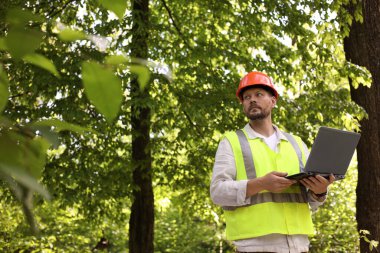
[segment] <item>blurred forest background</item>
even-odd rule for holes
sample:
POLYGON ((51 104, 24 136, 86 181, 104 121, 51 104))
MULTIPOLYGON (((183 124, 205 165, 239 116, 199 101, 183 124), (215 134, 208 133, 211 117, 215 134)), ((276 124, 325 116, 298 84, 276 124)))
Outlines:
POLYGON ((334 183, 330 191, 327 203, 313 215, 317 235, 311 239, 311 252, 369 252, 378 250, 380 231, 380 138, 379 134, 380 68, 380 1, 351 0, 283 0, 214 0, 208 1, 150 0, 2 0, 0 7, 0 252, 7 252, 201 252, 234 252, 233 246, 225 239, 222 209, 210 203, 209 186, 215 152, 224 132, 243 127, 246 122, 235 94, 239 80, 248 71, 256 70, 265 72, 272 77, 281 94, 274 115, 274 123, 289 132, 299 135, 311 147, 317 128, 323 125, 362 133, 362 138, 345 180, 334 183))

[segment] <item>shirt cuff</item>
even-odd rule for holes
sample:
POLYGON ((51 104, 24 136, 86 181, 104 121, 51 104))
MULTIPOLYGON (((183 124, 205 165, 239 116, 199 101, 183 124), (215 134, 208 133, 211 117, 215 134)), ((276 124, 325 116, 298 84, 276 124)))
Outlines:
POLYGON ((309 189, 308 193, 310 202, 324 202, 326 200, 327 194, 325 196, 319 197, 315 196, 315 194, 313 194, 309 189))
POLYGON ((239 180, 241 181, 236 181, 237 183, 237 204, 240 205, 244 205, 249 204, 250 198, 246 198, 247 185, 248 181, 249 180, 239 180))

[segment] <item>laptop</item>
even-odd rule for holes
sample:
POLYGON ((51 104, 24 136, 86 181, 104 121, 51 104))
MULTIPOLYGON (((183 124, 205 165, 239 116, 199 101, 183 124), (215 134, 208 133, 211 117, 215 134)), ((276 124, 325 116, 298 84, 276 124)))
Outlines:
POLYGON ((305 167, 302 173, 287 176, 288 179, 297 180, 297 181, 310 176, 320 175, 328 179, 330 174, 334 175, 336 180, 340 180, 344 178, 360 138, 360 134, 355 132, 345 131, 337 129, 325 127, 320 127, 313 145, 305 167))

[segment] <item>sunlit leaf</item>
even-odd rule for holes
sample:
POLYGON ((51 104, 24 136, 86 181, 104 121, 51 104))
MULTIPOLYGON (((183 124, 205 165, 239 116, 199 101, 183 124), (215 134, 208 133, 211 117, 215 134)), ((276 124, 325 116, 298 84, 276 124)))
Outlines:
POLYGON ((10 136, 9 132, 5 131, 1 131, 0 134, 0 163, 5 164, 12 166, 18 166, 21 164, 22 160, 22 154, 21 149, 19 144, 18 146, 18 141, 10 136))
POLYGON ((108 65, 117 65, 127 63, 129 62, 129 59, 123 55, 111 55, 106 57, 105 58, 105 63, 108 65))
POLYGON ((370 235, 370 232, 367 230, 363 230, 363 229, 358 232, 361 234, 366 235, 370 235))
POLYGON ((0 127, 3 127, 8 128, 12 126, 13 124, 9 119, 5 117, 0 115, 0 127))
POLYGON ((15 26, 23 26, 29 22, 29 21, 33 21, 42 22, 44 19, 42 17, 32 13, 32 12, 24 10, 18 8, 14 8, 14 9, 9 10, 7 14, 7 22, 15 26))
POLYGON ((6 41, 5 43, 5 38, 1 37, 3 38, 0 38, 0 50, 7 50, 6 41))
POLYGON ((24 56, 23 59, 27 62, 33 64, 46 70, 50 72, 57 77, 61 77, 60 76, 53 62, 49 59, 42 55, 34 53, 35 54, 29 54, 24 56))
POLYGON ((37 30, 33 30, 31 29, 27 30, 23 29, 11 29, 8 34, 8 35, 5 39, 6 46, 9 51, 13 57, 17 58, 21 58, 26 55, 34 52, 39 46, 42 40, 43 33, 37 30))
POLYGON ((38 183, 37 179, 27 173, 26 171, 15 166, 12 166, 0 163, 0 171, 10 176, 23 185, 28 188, 42 195, 45 199, 50 200, 51 198, 50 194, 49 193, 42 185, 38 183))
POLYGON ((33 137, 24 135, 11 130, 2 130, 0 137, 0 150, 3 152, 0 152, 0 163, 5 165, 14 166, 24 170, 36 178, 39 178, 46 161, 46 150, 50 147, 50 143, 44 139, 40 137, 33 137))
POLYGON ((47 151, 51 145, 51 143, 47 140, 44 138, 38 136, 29 141, 23 143, 24 146, 22 151, 24 152, 23 164, 26 169, 36 178, 40 178, 42 173, 43 168, 45 167, 46 161, 46 155, 47 151))
POLYGON ((144 90, 149 81, 150 77, 150 73, 149 69, 145 66, 141 65, 131 65, 130 68, 131 73, 133 73, 137 75, 137 79, 140 87, 140 90, 144 90))
POLYGON ((1 113, 4 109, 8 101, 9 93, 9 83, 7 75, 4 71, 1 65, 0 68, 0 111, 1 113))
POLYGON ((52 127, 50 126, 31 126, 30 128, 36 131, 36 133, 44 138, 52 144, 53 148, 57 149, 60 143, 59 140, 59 135, 56 131, 52 130, 52 127))
POLYGON ((56 119, 48 119, 44 120, 40 120, 32 123, 27 126, 34 127, 53 127, 53 130, 58 132, 63 131, 69 131, 74 132, 80 134, 84 134, 87 132, 91 132, 96 133, 94 130, 70 123, 56 119))
POLYGON ((58 34, 58 36, 61 40, 66 41, 70 41, 83 40, 87 39, 87 37, 85 33, 81 31, 77 30, 74 30, 66 28, 58 34))
POLYGON ((127 7, 127 1, 125 0, 99 0, 100 4, 104 6, 107 9, 113 12, 117 15, 119 19, 122 19, 124 16, 125 11, 127 7))
POLYGON ((105 68, 99 64, 95 62, 85 62, 82 66, 82 78, 86 94, 88 98, 100 113, 104 115, 108 122, 112 122, 112 121, 118 114, 122 100, 122 89, 121 80, 110 70, 105 68))

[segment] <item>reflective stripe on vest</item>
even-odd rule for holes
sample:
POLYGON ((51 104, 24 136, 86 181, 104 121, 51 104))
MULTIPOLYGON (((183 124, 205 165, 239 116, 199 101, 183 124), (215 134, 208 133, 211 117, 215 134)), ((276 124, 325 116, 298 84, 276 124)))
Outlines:
MULTIPOLYGON (((269 202, 282 203, 290 202, 301 203, 307 203, 307 193, 306 188, 302 185, 300 185, 301 191, 300 193, 276 193, 266 192, 260 193, 253 195, 250 199, 249 204, 241 206, 223 206, 222 208, 225 210, 232 211, 240 207, 245 207, 253 205, 258 204, 269 202)), ((256 178, 256 172, 251 149, 246 134, 240 129, 236 131, 240 145, 243 157, 244 165, 247 177, 247 179, 252 179, 256 178)), ((299 160, 299 164, 300 172, 304 172, 304 167, 302 159, 302 152, 297 142, 294 137, 290 134, 282 132, 291 144, 295 151, 299 160)))
POLYGON ((243 131, 239 129, 239 130, 236 131, 236 133, 238 137, 241 149, 242 150, 244 163, 247 177, 247 179, 252 179, 256 178, 256 172, 253 160, 251 149, 247 138, 243 131))
POLYGON ((304 165, 302 159, 302 153, 300 148, 297 142, 294 137, 290 134, 285 132, 282 132, 291 144, 295 150, 297 154, 299 162, 300 172, 304 172, 304 165))

